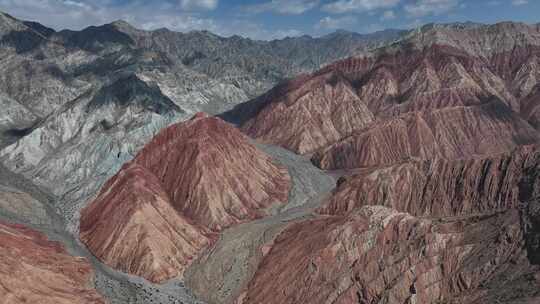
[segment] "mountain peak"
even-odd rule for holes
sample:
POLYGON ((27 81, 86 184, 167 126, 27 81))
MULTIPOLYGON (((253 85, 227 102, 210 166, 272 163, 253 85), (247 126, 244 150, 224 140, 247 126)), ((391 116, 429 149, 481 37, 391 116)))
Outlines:
POLYGON ((128 30, 130 31, 137 30, 135 27, 128 22, 120 19, 120 20, 113 21, 113 22, 108 25, 115 27, 119 30, 124 31, 128 30))
POLYGON ((27 28, 21 21, 10 15, 6 13, 0 11, 0 33, 4 34, 13 31, 22 31, 27 29, 27 28))

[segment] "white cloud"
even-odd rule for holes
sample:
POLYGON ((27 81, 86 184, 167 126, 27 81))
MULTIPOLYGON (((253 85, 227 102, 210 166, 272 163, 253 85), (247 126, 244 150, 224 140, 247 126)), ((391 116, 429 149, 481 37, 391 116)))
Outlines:
POLYGON ((66 28, 79 29, 87 26, 91 24, 100 24, 109 21, 110 13, 97 7, 82 1, 68 0, 64 1, 58 0, 0 0, 0 9, 19 18, 30 20, 38 21, 57 29, 66 28))
POLYGON ((209 10, 213 10, 217 8, 218 6, 218 0, 180 0, 180 5, 183 9, 188 10, 194 10, 198 9, 209 10))
POLYGON ((498 6, 502 4, 501 1, 497 0, 490 0, 492 1, 488 1, 486 4, 489 6, 498 6))
POLYGON ((399 4, 400 0, 340 0, 324 5, 322 9, 327 12, 339 14, 343 13, 358 12, 372 11, 373 10, 393 7, 399 4))
POLYGON ((384 12, 381 17, 381 20, 392 20, 396 18, 396 16, 394 12, 395 11, 389 10, 388 10, 384 12))
POLYGON ((248 13, 252 13, 273 12, 281 14, 296 15, 301 14, 318 6, 319 4, 319 0, 272 0, 272 1, 251 5, 244 6, 243 10, 248 13))
POLYGON ((0 9, 5 11, 21 19, 37 21, 58 30, 63 29, 71 29, 78 30, 91 25, 99 25, 121 19, 125 20, 137 27, 145 29, 154 29, 166 26, 172 30, 185 31, 200 29, 216 30, 218 27, 212 19, 206 18, 183 11, 178 11, 176 5, 168 3, 155 4, 137 0, 121 6, 111 5, 110 0, 79 1, 72 0, 0 0, 0 9))
POLYGON ((357 22, 356 18, 351 16, 339 17, 337 18, 328 16, 323 18, 315 25, 316 30, 317 29, 328 29, 332 30, 339 29, 343 29, 349 27, 353 25, 357 22))
POLYGON ((207 30, 223 36, 230 36, 235 34, 254 39, 278 39, 290 36, 299 36, 303 33, 293 28, 279 28, 270 30, 259 24, 246 20, 223 20, 207 17, 198 13, 192 13, 183 9, 178 1, 169 3, 163 2, 159 4, 141 0, 133 0, 126 4, 119 6, 111 4, 111 0, 0 0, 0 9, 20 19, 36 21, 58 30, 67 29, 79 30, 91 25, 99 25, 122 19, 141 29, 151 30, 165 27, 171 30, 185 32, 193 30, 207 30))
POLYGON ((147 30, 152 30, 160 28, 167 28, 174 31, 186 32, 194 30, 208 30, 214 32, 218 32, 219 28, 220 28, 213 19, 202 18, 189 15, 176 15, 164 14, 162 15, 153 15, 149 18, 137 17, 137 21, 133 22, 140 28, 147 30))
POLYGON ((409 16, 414 18, 421 17, 429 15, 439 15, 447 12, 458 6, 459 2, 458 0, 416 0, 415 3, 405 5, 405 10, 409 16))
POLYGON ((275 29, 271 30, 263 27, 259 24, 246 20, 234 20, 225 25, 221 26, 220 28, 216 30, 216 33, 225 36, 239 35, 245 37, 253 39, 266 40, 280 39, 288 37, 295 37, 300 36, 304 33, 295 29, 275 29))
POLYGON ((372 33, 384 30, 385 28, 383 25, 376 23, 372 24, 369 24, 365 26, 363 26, 359 32, 364 33, 372 33))
POLYGON ((512 5, 517 6, 525 5, 529 3, 528 0, 513 0, 512 3, 512 5))

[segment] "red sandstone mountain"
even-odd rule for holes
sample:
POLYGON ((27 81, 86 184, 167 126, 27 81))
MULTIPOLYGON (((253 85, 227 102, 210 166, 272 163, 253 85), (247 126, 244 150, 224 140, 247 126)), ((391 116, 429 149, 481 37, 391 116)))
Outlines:
POLYGON ((248 138, 231 125, 219 119, 199 114, 189 121, 172 126, 160 132, 146 147, 141 150, 134 160, 124 166, 117 175, 107 182, 96 199, 81 213, 80 238, 95 255, 107 264, 117 269, 141 276, 155 282, 160 282, 180 275, 204 247, 208 246, 215 233, 229 226, 264 216, 266 209, 277 203, 287 203, 290 181, 287 170, 275 164, 270 158, 248 142, 248 138))
POLYGON ((339 180, 337 187, 314 218, 292 224, 262 251, 264 258, 237 303, 407 303, 539 303, 540 271, 539 201, 540 193, 538 139, 540 29, 538 25, 502 23, 491 26, 464 24, 425 27, 410 34, 407 38, 365 57, 351 58, 330 65, 315 73, 299 77, 283 84, 252 103, 241 127, 246 133, 261 141, 279 145, 301 154, 315 152, 312 161, 323 169, 339 170, 346 175, 339 180), (338 115, 346 122, 359 122, 335 132, 336 120, 327 120, 339 109, 347 109, 338 115), (335 96, 349 95, 335 103, 321 88, 330 85, 335 96))
POLYGON ((362 131, 357 132, 318 152, 313 157, 314 163, 321 168, 331 170, 378 166, 397 163, 410 159, 430 159, 434 158, 459 159, 468 158, 480 155, 489 155, 509 151, 518 146, 537 142, 539 138, 538 132, 517 114, 509 110, 504 106, 495 102, 478 106, 444 108, 427 112, 418 112, 403 114, 398 117, 374 123, 362 131))
POLYGON ((381 205, 418 216, 451 216, 484 213, 517 208, 520 202, 520 183, 529 173, 540 168, 540 153, 534 145, 517 148, 514 152, 486 157, 458 160, 435 159, 428 161, 411 161, 387 167, 367 169, 365 172, 341 178, 338 186, 329 200, 319 211, 324 214, 343 215, 365 205, 381 205))
POLYGON ((105 302, 92 286, 93 272, 90 264, 83 258, 74 257, 69 255, 60 243, 50 241, 42 234, 22 226, 4 223, 0 222, 0 283, 0 302, 4 304, 29 303, 52 304, 104 304, 105 302))
POLYGON ((163 190, 158 178, 136 163, 129 163, 103 187, 102 194, 83 212, 81 222, 81 238, 92 252, 111 267, 125 272, 144 277, 151 281, 158 282, 181 275, 186 266, 195 258, 198 252, 210 242, 209 234, 201 227, 194 224, 176 211, 172 205, 167 193, 163 190))
POLYGON ((261 102, 268 102, 267 106, 254 118, 244 124, 243 129, 252 136, 264 142, 273 143, 278 143, 300 153, 308 153, 334 142, 356 130, 360 130, 368 124, 373 121, 374 117, 362 100, 356 95, 354 89, 346 79, 338 72, 331 71, 318 75, 300 77, 290 82, 261 97, 261 102))
POLYGON ((516 210, 478 217, 474 216, 444 220, 421 219, 378 206, 368 206, 357 210, 345 217, 323 217, 291 225, 276 240, 244 293, 236 302, 244 304, 257 303, 275 304, 330 303, 348 304, 359 303, 494 303, 498 300, 506 304, 516 297, 523 303, 536 303, 540 298, 534 296, 540 284, 540 275, 537 267, 531 266, 526 257, 525 242, 519 214, 516 210))
POLYGON ((262 253, 265 255, 254 276, 236 303, 343 303, 452 303, 535 303, 539 302, 540 270, 537 265, 540 260, 540 239, 539 234, 540 154, 536 146, 523 146, 512 152, 488 157, 463 160, 436 159, 429 161, 410 161, 384 168, 370 168, 351 176, 341 178, 327 205, 319 210, 323 215, 291 225, 262 253))
MULTIPOLYGON (((350 144, 350 136, 361 134, 357 141, 371 140, 376 142, 376 129, 398 123, 395 119, 410 120, 407 115, 414 112, 427 122, 426 131, 436 137, 434 143, 437 154, 445 154, 444 150, 467 150, 479 144, 481 150, 492 152, 507 151, 517 145, 536 141, 531 135, 532 128, 519 120, 519 114, 535 126, 535 110, 539 100, 535 88, 540 78, 537 68, 540 56, 540 32, 537 26, 520 25, 507 30, 508 25, 500 24, 489 29, 481 29, 474 27, 460 31, 446 27, 427 27, 394 45, 381 49, 371 56, 347 59, 334 63, 311 75, 305 75, 283 84, 255 102, 257 106, 251 118, 244 122, 242 128, 248 134, 257 139, 282 146, 302 154, 318 150, 346 138, 347 144, 345 155, 327 156, 329 163, 340 163, 335 158, 365 158, 355 161, 347 160, 344 168, 374 164, 388 156, 374 155, 361 155, 367 152, 357 150, 362 144, 350 144), (494 129, 501 129, 502 139, 494 138, 494 129), (347 98, 329 98, 329 91, 334 96, 347 96, 347 98), (340 119, 329 119, 334 112, 340 119), (492 147, 487 148, 487 141, 493 141, 492 147), (482 52, 479 44, 490 50, 482 52), (438 119, 444 120, 445 124, 439 124, 438 119), (454 143, 453 136, 459 136, 454 143), (323 90, 327 86, 333 90, 323 90)), ((404 136, 416 123, 412 122, 393 126, 385 135, 401 142, 392 143, 392 139, 385 138, 386 143, 411 146, 415 149, 428 149, 428 147, 415 147, 416 143, 424 144, 415 136, 426 135, 413 130, 413 134, 404 136)), ((397 153, 391 149, 386 153, 410 154, 415 152, 397 153)), ((334 164, 324 168, 335 168, 334 164)))

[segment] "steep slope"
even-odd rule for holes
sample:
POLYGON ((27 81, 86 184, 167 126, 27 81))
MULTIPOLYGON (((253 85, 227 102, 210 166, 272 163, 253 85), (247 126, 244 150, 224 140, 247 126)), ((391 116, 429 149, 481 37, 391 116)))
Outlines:
POLYGON ((135 162, 147 168, 162 181, 165 189, 171 196, 171 200, 177 209, 196 222, 215 230, 219 230, 242 221, 257 218, 265 213, 261 211, 278 202, 287 202, 290 180, 286 169, 274 164, 270 157, 260 151, 249 142, 247 137, 242 134, 235 128, 222 120, 200 113, 184 124, 177 124, 160 132, 135 158, 135 162), (173 149, 177 153, 170 153, 173 149))
POLYGON ((0 164, 0 219, 6 219, 13 222, 25 225, 31 225, 31 227, 39 229, 43 228, 47 229, 61 226, 55 226, 55 220, 58 218, 51 205, 54 199, 50 194, 37 187, 31 182, 20 175, 13 173, 0 164))
POLYGON ((74 229, 78 226, 77 219, 78 210, 91 195, 128 160, 156 133, 162 128, 176 121, 185 118, 186 114, 156 88, 148 85, 132 74, 120 76, 98 90, 86 94, 62 106, 33 128, 31 132, 10 146, 0 151, 0 157, 8 168, 17 173, 21 173, 38 185, 63 198, 56 206, 64 216, 70 229, 74 229))
POLYGON ((277 88, 262 96, 257 102, 269 104, 256 117, 243 125, 243 131, 264 142, 273 143, 277 142, 294 151, 301 153, 308 153, 334 142, 356 130, 362 129, 374 119, 372 114, 356 94, 346 79, 339 73, 330 72, 320 75, 302 77, 277 88))
POLYGON ((418 216, 450 216, 483 213, 487 213, 498 210, 505 210, 519 207, 520 199, 520 183, 539 167, 540 163, 539 152, 535 146, 526 146, 504 154, 461 160, 434 159, 429 161, 411 161, 383 168, 376 168, 368 169, 364 172, 341 178, 338 186, 325 206, 318 211, 324 214, 345 214, 364 205, 383 205, 418 216))
POLYGON ((539 299, 537 291, 539 284, 538 268, 530 265, 526 257, 524 234, 520 224, 520 217, 517 210, 483 216, 436 220, 422 219, 379 206, 370 206, 359 209, 346 217, 324 217, 293 224, 280 235, 264 258, 255 276, 244 293, 236 303, 394 303, 491 303, 496 300, 506 303, 533 303, 539 299))
POLYGON ((412 31, 403 43, 412 43, 416 48, 421 48, 435 44, 440 44, 447 45, 464 50, 468 53, 477 57, 489 58, 495 54, 502 53, 514 50, 525 45, 530 46, 540 46, 540 27, 536 24, 528 24, 517 22, 501 22, 494 24, 470 24, 465 23, 443 24, 429 24, 412 31))
POLYGON ((0 53, 5 54, 10 52, 23 53, 28 52, 38 47, 38 46, 46 41, 47 37, 51 32, 45 27, 39 27, 33 23, 25 23, 5 13, 0 12, 0 43, 3 47, 0 53))
POLYGON ((180 112, 183 110, 162 93, 158 86, 154 84, 149 84, 140 79, 137 75, 129 74, 124 77, 119 78, 112 83, 105 86, 100 89, 87 106, 87 112, 94 112, 101 107, 114 106, 122 108, 126 108, 130 106, 134 106, 162 115, 172 111, 180 112))
MULTIPOLYGON (((302 37, 265 42, 236 37, 225 38, 206 32, 179 33, 167 30, 143 31, 121 21, 101 26, 95 26, 79 31, 54 31, 35 23, 22 21, 3 14, 0 20, 1 35, 12 35, 2 43, 0 65, 0 89, 11 104, 20 105, 19 109, 27 109, 32 122, 22 121, 8 127, 8 134, 0 139, 4 145, 13 144, 0 152, 0 161, 11 170, 24 176, 60 198, 55 206, 65 219, 69 230, 76 232, 78 225, 78 212, 110 176, 116 173, 123 163, 131 159, 158 131, 199 111, 205 111, 214 114, 227 110, 264 92, 283 79, 305 71, 311 71, 334 60, 381 45, 402 35, 402 30, 368 35, 357 35, 342 33, 320 38, 302 37), (40 40, 22 52, 17 52, 17 43, 26 41, 26 32, 30 32, 40 40)), ((7 100, 0 100, 5 106, 7 100)))
POLYGON ((2 105, 3 109, 0 115, 0 148, 10 144, 26 133, 37 121, 37 117, 33 115, 31 111, 14 100, 0 93, 0 104, 2 105))
POLYGON ((537 131, 519 116, 500 103, 494 102, 480 106, 460 107, 452 107, 426 112, 417 112, 404 115, 372 124, 364 130, 351 135, 317 152, 312 159, 320 168, 333 170, 338 169, 350 169, 364 167, 381 166, 401 162, 408 159, 431 159, 436 158, 459 159, 510 151, 517 146, 538 142, 539 138, 537 131))
POLYGON ((537 82, 537 84, 525 98, 521 101, 521 105, 520 110, 521 114, 532 126, 536 128, 540 128, 540 82, 537 82))
POLYGON ((119 173, 106 183, 97 199, 87 208, 82 211, 80 228, 82 241, 104 262, 114 268, 122 271, 143 277, 153 282, 158 282, 180 276, 185 268, 197 254, 199 250, 208 245, 209 240, 202 228, 195 225, 178 213, 173 207, 167 194, 162 188, 158 179, 142 167, 134 163, 130 163, 123 167, 119 173))
MULTIPOLYGON (((465 107, 477 113, 487 104, 498 104, 497 109, 482 115, 487 125, 498 125, 493 120, 514 120, 518 124, 523 125, 512 112, 520 113, 522 105, 532 108, 538 103, 534 95, 534 88, 538 82, 537 64, 540 52, 540 31, 537 27, 519 24, 499 24, 492 26, 485 25, 463 26, 454 25, 427 27, 413 32, 403 39, 389 46, 376 50, 369 55, 350 58, 329 65, 315 73, 298 77, 279 86, 264 97, 253 101, 247 106, 240 106, 228 115, 238 119, 246 133, 265 142, 280 145, 296 152, 304 154, 329 145, 337 137, 341 139, 358 130, 347 129, 337 134, 325 124, 312 123, 322 121, 328 116, 325 112, 311 111, 297 111, 302 114, 293 120, 303 122, 309 130, 309 134, 315 134, 327 139, 307 148, 300 148, 298 143, 303 141, 306 132, 297 128, 283 127, 288 112, 284 110, 296 101, 295 108, 316 109, 324 107, 326 100, 322 98, 298 98, 304 96, 310 97, 318 92, 318 87, 312 85, 311 81, 325 75, 339 75, 345 85, 336 87, 335 96, 347 94, 349 98, 340 101, 339 105, 352 113, 365 113, 367 108, 377 122, 371 126, 381 125, 395 117, 414 112, 423 112, 419 115, 435 115, 430 113, 448 108, 465 107), (477 48, 468 47, 479 41, 487 47, 497 45, 499 39, 503 45, 488 53, 477 53, 477 48), (462 41, 457 42, 455 37, 462 37, 462 41), (357 96, 350 96, 351 90, 357 96), (526 96, 534 96, 526 100, 526 96)), ((523 131, 510 129, 503 132, 509 134, 523 131)), ((481 138, 485 135, 479 132, 469 136, 481 138)), ((449 115, 446 120, 460 120, 449 115)), ((457 128, 469 128, 464 124, 457 128)), ((349 151, 353 158, 355 151, 349 151)))
POLYGON ((3 185, 0 182, 0 215, 4 215, 37 225, 51 225, 45 206, 40 202, 31 196, 30 194, 15 188, 3 185))
POLYGON ((285 169, 274 164, 269 157, 249 143, 247 138, 232 126, 219 119, 199 114, 187 122, 171 126, 163 130, 111 179, 105 185, 98 196, 81 214, 80 238, 98 258, 111 267, 157 282, 180 276, 202 249, 209 245, 213 237, 213 232, 218 232, 230 226, 266 215, 266 209, 277 203, 287 203, 290 184, 290 177, 285 169))
POLYGON ((92 288, 93 271, 89 263, 83 258, 72 257, 68 254, 60 243, 50 241, 42 234, 22 226, 0 222, 0 280, 1 284, 0 295, 2 302, 7 304, 16 303, 71 304, 73 303, 90 304, 106 303, 103 298, 92 288))

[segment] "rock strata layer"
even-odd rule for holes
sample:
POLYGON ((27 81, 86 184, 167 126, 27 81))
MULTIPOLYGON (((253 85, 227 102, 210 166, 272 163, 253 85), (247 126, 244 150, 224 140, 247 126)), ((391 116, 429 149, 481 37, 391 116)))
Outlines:
POLYGON ((94 273, 89 262, 83 258, 70 256, 60 243, 47 240, 46 236, 23 226, 0 222, 0 302, 7 304, 30 303, 57 304, 106 304, 104 300, 93 287, 92 282, 94 273))
POLYGON ((290 179, 287 170, 273 163, 269 156, 255 148, 241 132, 220 119, 198 114, 188 122, 177 124, 163 130, 111 179, 105 185, 98 196, 81 214, 80 236, 82 240, 95 255, 107 264, 117 269, 157 282, 180 276, 198 254, 215 239, 215 234, 227 227, 265 216, 267 209, 277 204, 287 202, 290 185, 290 179))
POLYGON ((523 146, 512 152, 486 157, 463 160, 454 160, 436 159, 428 161, 411 161, 387 167, 369 169, 364 172, 341 178, 336 189, 326 205, 318 210, 324 214, 345 214, 364 205, 383 205, 418 216, 450 216, 485 213, 518 208, 520 203, 520 186, 523 181, 532 176, 532 172, 540 168, 540 154, 535 146, 523 146))
MULTIPOLYGON (((314 73, 300 76, 284 83, 249 104, 251 109, 242 121, 242 128, 249 135, 264 142, 279 145, 301 154, 308 154, 336 144, 338 151, 326 151, 327 155, 317 157, 324 169, 338 169, 373 165, 377 162, 412 156, 423 151, 401 151, 409 149, 421 149, 451 157, 460 157, 464 155, 454 155, 448 150, 460 151, 470 149, 507 151, 517 145, 537 140, 532 133, 537 125, 538 83, 540 76, 537 71, 540 55, 540 34, 536 26, 500 24, 476 28, 444 26, 425 27, 411 34, 398 42, 373 52, 369 55, 349 58, 331 64, 314 73), (490 47, 498 38, 508 44, 490 52, 478 50, 474 45, 480 43, 490 47), (365 155, 368 148, 382 150, 365 155), (363 158, 355 161, 342 158, 363 158), (454 40, 457 35, 464 41, 454 40), (397 155, 374 155, 383 153, 397 155)), ((476 154, 483 151, 471 151, 476 154)))
POLYGON ((423 219, 380 206, 367 206, 356 210, 345 217, 324 217, 293 224, 277 238, 261 263, 253 279, 237 303, 301 304, 334 303, 346 304, 361 303, 490 303, 498 299, 506 303, 533 303, 538 299, 536 290, 540 285, 540 278, 537 267, 530 265, 525 248, 525 240, 518 212, 514 210, 489 215, 437 220, 423 219))

